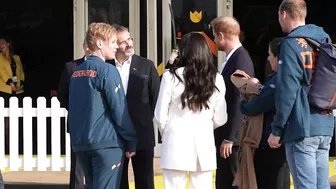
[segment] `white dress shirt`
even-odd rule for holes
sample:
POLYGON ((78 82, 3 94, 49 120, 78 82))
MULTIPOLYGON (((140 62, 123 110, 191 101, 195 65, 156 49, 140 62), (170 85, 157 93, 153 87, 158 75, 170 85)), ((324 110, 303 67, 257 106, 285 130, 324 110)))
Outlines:
POLYGON ((222 72, 227 62, 232 55, 236 50, 242 46, 242 44, 240 43, 234 47, 227 55, 225 58, 223 65, 222 63, 221 71, 220 74, 222 72))
POLYGON ((129 78, 130 72, 130 67, 132 59, 132 56, 131 56, 122 64, 121 65, 115 57, 115 63, 116 67, 119 72, 122 82, 125 93, 126 95, 127 91, 129 78))

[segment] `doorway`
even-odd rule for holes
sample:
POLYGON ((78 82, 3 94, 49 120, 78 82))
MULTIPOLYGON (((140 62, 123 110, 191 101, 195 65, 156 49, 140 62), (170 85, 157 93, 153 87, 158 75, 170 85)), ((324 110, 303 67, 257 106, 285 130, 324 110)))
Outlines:
POLYGON ((36 98, 39 96, 50 97, 50 90, 57 88, 60 72, 65 62, 72 60, 73 56, 73 5, 72 1, 64 0, 53 1, 35 0, 15 0, 11 1, 7 0, 1 3, 0 10, 0 35, 9 37, 12 40, 15 53, 20 56, 24 68, 26 81, 25 84, 25 96, 32 97, 34 106, 36 106, 36 98))
MULTIPOLYGON (((278 8, 282 1, 282 0, 271 1, 267 0, 252 1, 244 0, 233 0, 233 15, 240 22, 241 28, 245 34, 245 40, 243 44, 248 51, 253 61, 256 75, 257 78, 263 83, 267 76, 271 71, 269 65, 266 61, 268 54, 268 43, 274 38, 284 36, 278 21, 278 8)), ((336 18, 333 14, 329 14, 333 9, 333 8, 328 1, 306 0, 307 8, 307 13, 306 24, 314 24, 324 28, 325 31, 329 34, 333 41, 333 43, 336 43, 336 25, 329 20, 333 20, 332 17, 336 18)), ((330 157, 336 157, 335 142, 335 134, 331 142, 330 157)))
MULTIPOLYGON (((73 59, 73 2, 68 0, 47 1, 41 0, 6 0, 1 3, 0 10, 0 35, 12 39, 14 53, 20 56, 24 68, 25 76, 25 83, 24 85, 25 95, 32 98, 33 107, 36 107, 36 103, 37 97, 45 97, 47 100, 47 106, 50 107, 51 89, 56 91, 61 71, 65 63, 73 59)), ((37 120, 33 117, 33 154, 37 153, 37 120)), ((22 118, 19 118, 19 153, 23 154, 23 127, 22 118)), ((51 154, 51 129, 50 118, 47 118, 47 153, 51 154)), ((63 118, 61 129, 62 145, 62 154, 65 153, 65 123, 63 118)))
MULTIPOLYGON (((157 29, 157 45, 158 71, 160 76, 163 72, 165 66, 174 47, 178 42, 181 36, 189 32, 197 32, 202 34, 213 48, 212 52, 215 60, 215 64, 220 66, 224 58, 224 54, 217 51, 216 47, 213 41, 214 37, 210 25, 211 20, 217 17, 217 16, 230 15, 232 11, 232 6, 221 0, 171 0, 165 1, 157 0, 157 22, 158 20, 157 29), (170 11, 169 5, 170 3, 173 11, 170 11), (175 25, 171 24, 174 19, 175 25), (175 35, 177 43, 175 45, 175 35), (172 12, 174 16, 172 20, 172 12)), ((156 141, 155 154, 156 158, 161 156, 161 145, 162 143, 160 133, 156 127, 155 133, 156 141)))
MULTIPOLYGON (((283 35, 281 28, 278 22, 278 8, 282 1, 282 0, 269 1, 267 0, 252 1, 244 0, 233 0, 233 15, 239 22, 242 30, 245 34, 245 39, 243 43, 244 46, 248 51, 253 61, 257 78, 263 82, 270 72, 268 63, 266 61, 268 54, 268 44, 274 37, 282 37, 283 35)), ((323 27, 328 34, 335 40, 336 28, 334 24, 326 19, 332 17, 328 14, 332 9, 328 2, 312 0, 306 0, 307 6, 307 14, 306 23, 309 24, 311 23, 323 27)))

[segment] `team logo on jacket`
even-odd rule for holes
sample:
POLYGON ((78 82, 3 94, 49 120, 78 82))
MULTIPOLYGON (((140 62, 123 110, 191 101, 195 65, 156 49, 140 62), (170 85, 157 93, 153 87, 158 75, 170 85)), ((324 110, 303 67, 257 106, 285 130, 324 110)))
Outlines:
POLYGON ((299 45, 303 48, 307 48, 308 46, 307 41, 303 38, 296 38, 297 41, 299 45))
POLYGON ((119 164, 114 164, 111 169, 114 170, 116 168, 121 166, 121 162, 117 163, 119 164))
POLYGON ((198 12, 197 11, 191 12, 190 10, 190 20, 194 23, 199 23, 202 19, 202 11, 198 12))
POLYGON ((95 78, 97 75, 97 71, 93 70, 77 70, 79 71, 75 71, 72 75, 72 78, 83 77, 90 77, 95 78))
POLYGON ((115 89, 115 92, 116 94, 121 87, 120 83, 115 89))

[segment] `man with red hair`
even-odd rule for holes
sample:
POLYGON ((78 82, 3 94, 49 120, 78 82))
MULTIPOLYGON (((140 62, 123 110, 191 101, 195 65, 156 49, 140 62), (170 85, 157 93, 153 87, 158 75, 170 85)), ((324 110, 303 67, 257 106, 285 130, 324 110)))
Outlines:
POLYGON ((137 142, 137 138, 136 133, 129 115, 124 90, 120 76, 117 69, 112 65, 105 62, 106 59, 114 59, 118 47, 115 28, 108 24, 102 23, 92 23, 87 31, 85 40, 91 53, 89 57, 80 65, 72 75, 70 82, 69 99, 69 125, 72 148, 77 154, 81 166, 84 172, 86 184, 88 189, 119 189, 125 152, 130 158, 135 154, 137 142))

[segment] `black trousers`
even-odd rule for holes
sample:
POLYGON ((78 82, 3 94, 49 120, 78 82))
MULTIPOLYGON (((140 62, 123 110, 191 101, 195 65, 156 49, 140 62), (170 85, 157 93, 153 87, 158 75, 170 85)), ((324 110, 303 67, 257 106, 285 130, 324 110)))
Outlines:
POLYGON ((216 180, 215 185, 216 183, 216 189, 238 189, 238 187, 234 186, 232 186, 235 175, 237 171, 237 156, 238 146, 233 146, 232 149, 232 153, 229 157, 225 159, 220 156, 220 147, 217 147, 217 165, 216 176, 216 180))
POLYGON ((284 146, 282 146, 277 149, 273 149, 269 147, 261 147, 256 149, 254 161, 256 175, 257 181, 258 189, 290 189, 290 173, 286 158, 284 146))
POLYGON ((76 154, 71 147, 71 163, 70 176, 70 180, 69 189, 84 189, 84 173, 79 162, 76 154))
MULTIPOLYGON (((135 188, 138 189, 154 189, 154 175, 153 164, 154 152, 154 148, 150 148, 146 149, 137 150, 136 155, 131 158, 133 169, 134 178, 135 184, 135 188)), ((129 189, 128 172, 129 159, 126 156, 124 160, 123 173, 122 175, 120 189, 129 189)))

